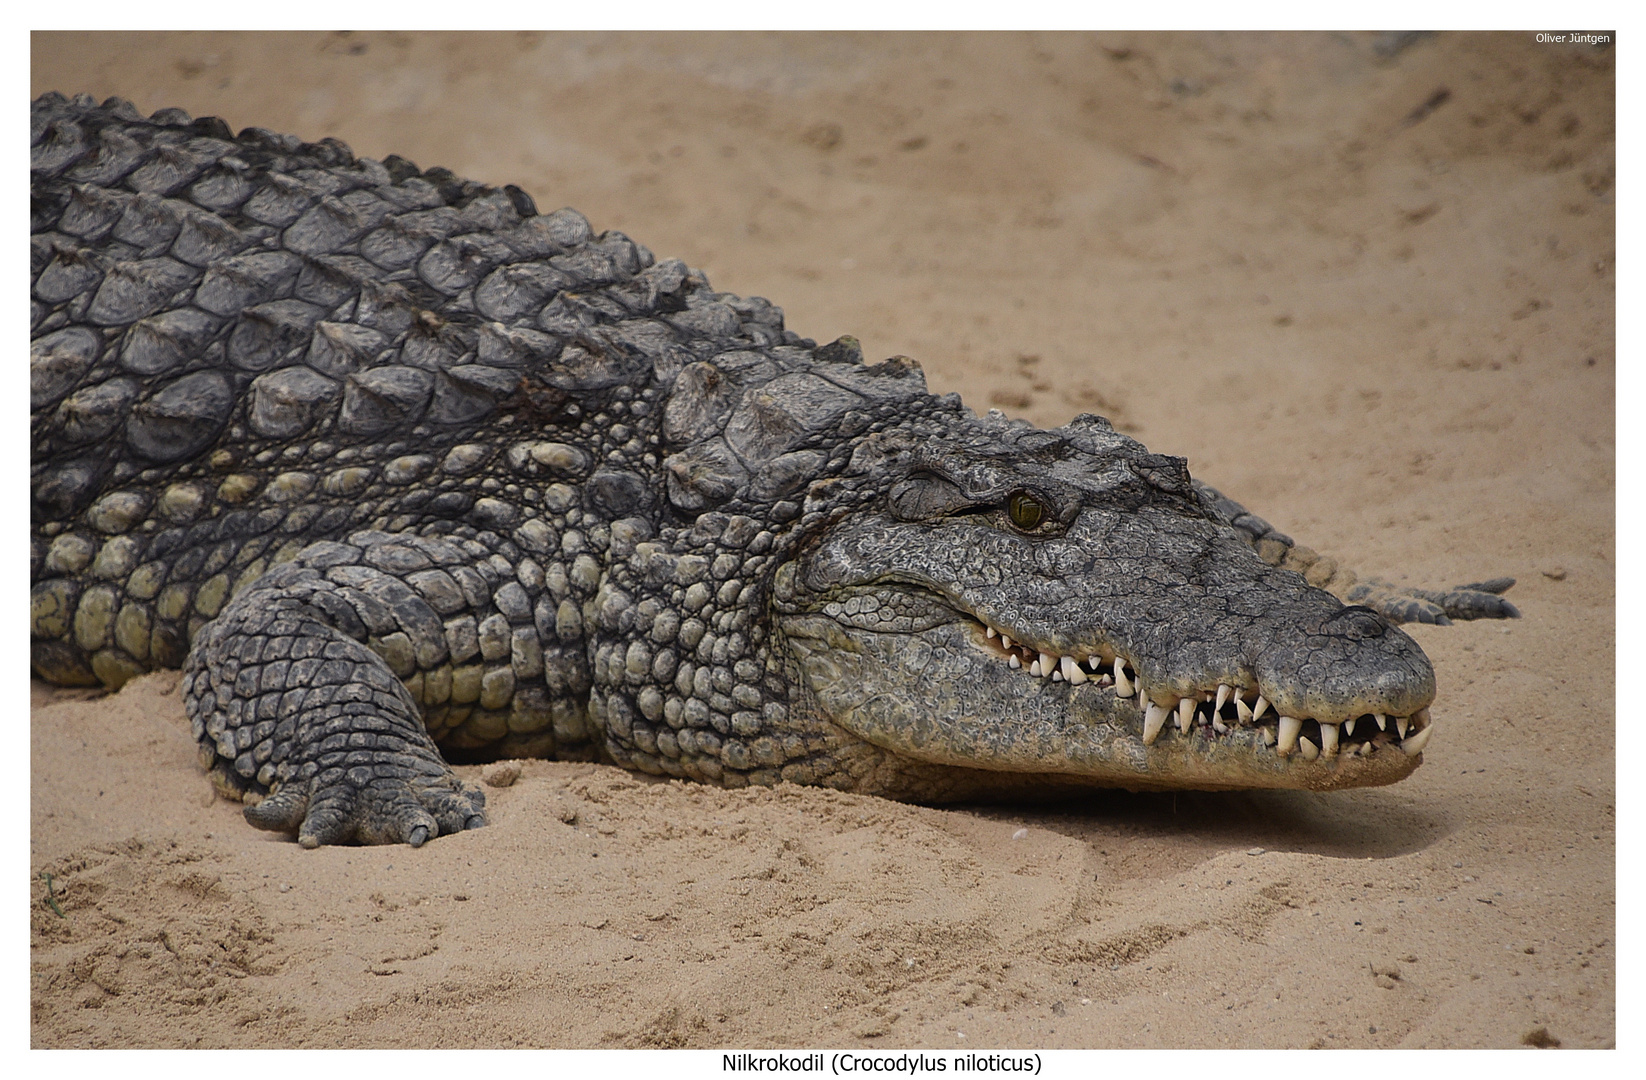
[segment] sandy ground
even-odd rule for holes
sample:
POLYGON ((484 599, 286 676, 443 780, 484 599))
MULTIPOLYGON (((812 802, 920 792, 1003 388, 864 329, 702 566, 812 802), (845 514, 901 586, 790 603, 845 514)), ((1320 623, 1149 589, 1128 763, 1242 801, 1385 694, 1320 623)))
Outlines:
POLYGON ((33 39, 33 90, 90 91, 349 144, 529 190, 544 210, 566 204, 706 271, 719 288, 771 297, 805 336, 859 335, 871 357, 916 356, 932 387, 1048 425, 1100 411, 1307 543, 1371 574, 1436 586, 1512 574, 1523 620, 1413 629, 1439 672, 1438 729, 1422 770, 1393 788, 1324 795, 1103 795, 1063 807, 926 808, 797 787, 738 792, 644 780, 608 767, 531 762, 516 785, 488 791, 494 825, 420 849, 301 848, 245 826, 237 805, 211 801, 169 673, 103 698, 34 685, 32 717, 32 1040, 35 1046, 1350 1047, 1611 1046, 1615 1036, 1613 53, 1534 43, 1530 34, 1424 38, 1397 52, 1372 35, 731 36, 49 35, 33 39))

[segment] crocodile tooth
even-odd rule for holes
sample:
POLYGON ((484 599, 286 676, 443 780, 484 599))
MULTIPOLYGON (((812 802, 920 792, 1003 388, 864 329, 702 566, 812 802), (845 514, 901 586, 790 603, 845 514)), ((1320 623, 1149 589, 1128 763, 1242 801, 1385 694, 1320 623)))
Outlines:
POLYGON ((1322 740, 1322 753, 1329 757, 1337 754, 1339 743, 1339 729, 1338 725, 1323 722, 1319 724, 1322 740))
POLYGON ((1031 661, 1028 672, 1031 676, 1039 677, 1042 674, 1040 662, 1038 659, 1031 661))
POLYGON ((1253 721, 1260 719, 1268 708, 1270 703, 1266 700, 1264 696, 1260 693, 1256 700, 1252 710, 1253 721))
POLYGON ((1220 683, 1217 688, 1215 704, 1213 712, 1214 716, 1219 713, 1233 692, 1231 685, 1220 683))
POLYGON ((1189 732, 1195 715, 1196 703, 1195 699, 1191 697, 1185 697, 1179 700, 1177 707, 1177 725, 1180 733, 1185 734, 1189 732))
POLYGON ((1399 738, 1403 740, 1406 738, 1410 722, 1408 717, 1396 717, 1395 723, 1399 738))
POLYGON ((1002 645, 1007 649, 1011 649, 1013 646, 1013 640, 1003 632, 999 635, 1002 645))
POLYGON ((1163 727, 1167 714, 1166 710, 1151 701, 1148 705, 1145 715, 1143 735, 1143 741, 1145 745, 1152 745, 1163 727))
POLYGON ((1412 714, 1411 719, 1412 723, 1420 728, 1427 727, 1431 723, 1429 709, 1430 708, 1426 707, 1412 714))
POLYGON ((1235 699, 1238 720, 1240 724, 1250 726, 1254 721, 1254 719, 1251 708, 1243 699, 1237 695, 1235 699))
POLYGON ((1227 732, 1228 728, 1218 716, 1214 714, 1211 721, 1211 725, 1215 732, 1222 734, 1227 732))
POLYGON ((1274 746, 1276 741, 1276 735, 1273 729, 1267 726, 1261 726, 1257 728, 1258 736, 1265 746, 1274 746))
POLYGON ((1408 756, 1414 756, 1422 751, 1426 745, 1434 729, 1432 724, 1418 731, 1398 744, 1400 749, 1408 756))
POLYGON ((1113 666, 1113 675, 1117 697, 1123 698, 1132 696, 1134 688, 1123 672, 1123 661, 1121 657, 1116 655, 1113 666))
POLYGON ((1356 718, 1350 718, 1343 723, 1343 734, 1346 736, 1352 736, 1357 722, 1356 718))
POLYGON ((1050 676, 1054 669, 1057 667, 1059 658, 1055 655, 1044 652, 1040 652, 1039 657, 1042 676, 1050 676))
POLYGON ((1022 666, 1021 660, 1017 654, 1013 653, 1008 656, 1008 665, 1012 670, 1020 669, 1022 666))
POLYGON ((1306 760, 1312 761, 1317 759, 1320 755, 1321 751, 1313 742, 1305 737, 1299 738, 1299 748, 1302 755, 1306 760))
POLYGON ((1063 678, 1072 685, 1079 685, 1089 681, 1086 673, 1074 660, 1072 656, 1063 656, 1060 661, 1060 672, 1063 678))
POLYGON ((991 640, 997 636, 997 631, 991 626, 986 626, 986 637, 991 640))
POLYGON ((1298 740, 1302 727, 1302 719, 1280 716, 1278 722, 1278 750, 1283 756, 1288 755, 1297 748, 1298 740))
POLYGON ((1373 715, 1377 726, 1380 731, 1386 730, 1387 726, 1387 718, 1385 714, 1375 713, 1373 715))
POLYGON ((1059 682, 1064 681, 1061 670, 1054 670, 1052 673, 1051 678, 1053 682, 1059 682))

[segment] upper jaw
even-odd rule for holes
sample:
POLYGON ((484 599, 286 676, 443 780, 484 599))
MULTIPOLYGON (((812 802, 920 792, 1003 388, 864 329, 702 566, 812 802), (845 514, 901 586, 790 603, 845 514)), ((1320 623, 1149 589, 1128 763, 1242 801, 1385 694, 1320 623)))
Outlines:
POLYGON ((1283 757, 1376 753, 1381 746, 1398 744, 1414 755, 1427 743, 1434 689, 1433 669, 1415 642, 1372 611, 1343 605, 1289 571, 1276 570, 1210 527, 1183 527, 1151 559, 1131 560, 1123 566, 1089 556, 1098 536, 1080 534, 1047 546, 1061 558, 1062 595, 1041 583, 1002 582, 1001 589, 944 589, 957 614, 974 621, 973 640, 1023 677, 1096 688, 1138 702, 1142 742, 1152 747, 1166 730, 1222 737, 1240 729, 1256 729, 1259 739, 1283 757))

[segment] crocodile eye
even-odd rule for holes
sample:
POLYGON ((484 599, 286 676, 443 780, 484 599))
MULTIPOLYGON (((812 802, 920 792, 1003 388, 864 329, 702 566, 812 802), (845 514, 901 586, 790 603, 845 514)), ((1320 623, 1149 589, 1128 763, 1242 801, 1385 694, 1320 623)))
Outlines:
POLYGON ((1033 531, 1046 517, 1046 507, 1040 500, 1026 492, 1017 492, 1009 497, 1007 507, 1010 518, 1015 526, 1024 531, 1033 531))

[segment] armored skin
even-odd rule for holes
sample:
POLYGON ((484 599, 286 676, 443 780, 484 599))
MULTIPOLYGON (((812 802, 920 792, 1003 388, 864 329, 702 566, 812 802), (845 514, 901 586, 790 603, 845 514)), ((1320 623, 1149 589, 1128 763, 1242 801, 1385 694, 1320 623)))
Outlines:
POLYGON ((1410 774, 1433 730, 1434 672, 1396 621, 1515 616, 1503 578, 1444 592, 1404 591, 1357 579, 1093 415, 1048 432, 929 393, 912 360, 866 364, 853 338, 819 346, 789 330, 770 302, 715 292, 702 274, 564 210, 542 215, 522 190, 484 186, 398 158, 358 159, 335 139, 314 143, 165 109, 145 119, 128 102, 46 94, 31 108, 32 665, 50 682, 115 687, 149 668, 182 666, 185 704, 211 781, 260 827, 295 832, 302 843, 411 842, 485 823, 482 793, 459 782, 444 759, 543 756, 604 760, 644 772, 732 785, 798 782, 931 802, 1068 788, 1331 788, 1388 783, 1410 774))

